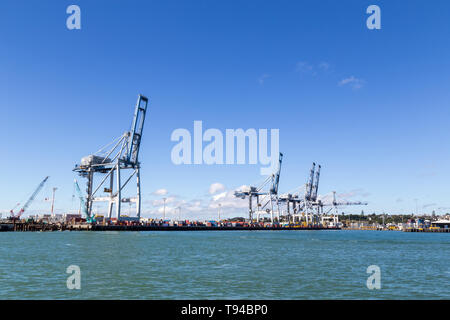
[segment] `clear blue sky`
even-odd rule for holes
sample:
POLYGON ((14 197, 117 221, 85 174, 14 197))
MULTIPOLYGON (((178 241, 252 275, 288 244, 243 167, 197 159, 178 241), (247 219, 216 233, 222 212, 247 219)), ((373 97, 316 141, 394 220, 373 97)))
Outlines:
MULTIPOLYGON (((0 131, 3 143, 0 164, 0 210, 7 213, 18 201, 24 201, 47 174, 52 178, 29 212, 49 209, 49 204, 43 201, 53 186, 58 187, 56 211, 63 212, 77 208, 72 199, 74 174, 71 170, 81 157, 94 152, 129 128, 137 94, 142 93, 152 98, 140 154, 146 211, 152 212, 153 191, 163 188, 178 199, 207 201, 209 185, 218 181, 229 190, 261 180, 259 165, 231 166, 174 166, 169 155, 175 143, 170 141, 172 130, 179 128, 192 129, 194 120, 202 120, 205 128, 280 128, 280 147, 285 156, 280 185, 280 192, 291 190, 305 183, 311 163, 315 161, 323 165, 319 194, 334 190, 350 199, 370 202, 365 212, 413 212, 416 198, 420 210, 443 212, 450 208, 449 186, 450 96, 450 3, 446 1, 228 1, 8 1, 0 2, 0 131), (82 30, 67 30, 66 25, 66 7, 74 3, 81 7, 82 30), (366 9, 371 3, 381 6, 382 30, 366 29, 366 9)), ((349 208, 346 212, 360 212, 361 208, 349 208)))

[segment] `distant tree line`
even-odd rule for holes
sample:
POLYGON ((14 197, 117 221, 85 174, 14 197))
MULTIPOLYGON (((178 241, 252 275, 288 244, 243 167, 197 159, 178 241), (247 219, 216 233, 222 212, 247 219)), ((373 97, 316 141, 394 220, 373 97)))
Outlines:
POLYGON ((416 216, 413 214, 392 215, 390 214, 377 214, 373 213, 366 216, 363 211, 361 214, 346 214, 342 213, 339 220, 342 222, 346 221, 347 222, 362 222, 370 224, 384 224, 395 223, 395 224, 408 222, 408 220, 413 219, 422 219, 431 218, 428 216, 416 216))

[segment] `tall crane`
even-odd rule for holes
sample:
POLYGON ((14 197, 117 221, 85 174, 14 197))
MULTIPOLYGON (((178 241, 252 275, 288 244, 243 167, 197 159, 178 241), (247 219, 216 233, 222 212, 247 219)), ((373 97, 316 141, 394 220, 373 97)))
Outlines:
POLYGON ((73 170, 83 177, 87 178, 87 186, 86 190, 87 194, 85 202, 87 217, 91 217, 93 205, 94 201, 109 202, 108 209, 108 217, 111 218, 112 214, 113 206, 115 206, 117 220, 121 220, 121 206, 123 202, 136 203, 136 219, 140 220, 141 208, 140 167, 140 163, 138 159, 144 124, 147 110, 148 98, 142 95, 138 95, 138 97, 130 130, 121 135, 120 137, 97 152, 88 156, 82 158, 80 164, 75 166, 73 170), (122 196, 125 187, 134 175, 136 178, 136 197, 126 198, 122 196), (94 186, 94 174, 103 174, 101 182, 94 186), (102 189, 107 195, 98 197, 97 192, 102 189), (125 170, 131 174, 128 177, 122 178, 122 175, 125 170))
POLYGON ((321 166, 319 164, 316 172, 316 164, 317 163, 313 162, 306 184, 300 187, 300 189, 305 189, 304 196, 300 198, 300 193, 298 192, 294 194, 286 193, 281 195, 278 200, 287 204, 287 213, 289 224, 291 220, 291 203, 292 205, 293 215, 292 217, 295 223, 296 217, 299 222, 301 218, 300 213, 302 211, 302 215, 305 216, 306 222, 312 222, 313 218, 313 209, 319 205, 320 205, 320 201, 317 200, 321 166))
POLYGON ((34 191, 30 197, 26 202, 19 212, 16 214, 14 214, 13 209, 10 211, 11 215, 11 218, 16 219, 20 218, 20 216, 24 213, 34 200, 37 195, 43 187, 47 180, 48 180, 49 176, 47 176, 38 186, 34 191))
POLYGON ((316 216, 313 211, 313 207, 317 206, 317 193, 320 175, 320 170, 321 166, 319 164, 317 172, 315 172, 316 163, 313 163, 308 181, 306 184, 306 188, 303 202, 300 209, 304 209, 305 219, 306 217, 306 223, 311 223, 315 221, 316 216), (316 173, 315 182, 314 179, 314 174, 316 173))
POLYGON ((271 217, 271 222, 274 223, 273 212, 273 203, 276 202, 278 209, 278 220, 279 218, 279 206, 278 189, 280 177, 283 154, 279 152, 279 161, 277 171, 271 175, 266 178, 262 184, 258 187, 250 186, 248 190, 238 190, 234 192, 234 196, 243 199, 245 199, 247 196, 249 200, 249 220, 251 224, 253 222, 253 218, 254 208, 252 200, 256 197, 256 211, 258 215, 257 220, 259 220, 259 215, 261 212, 266 213, 270 213, 271 217), (264 188, 271 182, 269 189, 264 190, 264 188), (270 202, 271 208, 266 208, 270 202), (264 212, 263 210, 267 210, 264 212))

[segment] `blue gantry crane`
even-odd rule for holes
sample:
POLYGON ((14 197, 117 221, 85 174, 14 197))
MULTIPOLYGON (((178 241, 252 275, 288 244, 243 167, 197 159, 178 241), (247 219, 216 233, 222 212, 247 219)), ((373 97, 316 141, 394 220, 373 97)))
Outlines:
POLYGON ((307 182, 301 188, 305 188, 303 197, 300 197, 300 192, 292 194, 293 193, 287 193, 280 195, 279 202, 286 203, 286 216, 282 217, 290 224, 292 220, 293 223, 300 222, 304 216, 306 223, 311 223, 313 219, 313 208, 317 206, 320 202, 318 199, 318 191, 320 175, 321 165, 318 166, 316 171, 316 164, 317 163, 313 162, 308 178, 307 182), (292 207, 292 215, 291 212, 291 205, 292 207))
POLYGON ((279 161, 277 170, 271 175, 267 177, 264 181, 259 187, 251 186, 246 190, 241 190, 235 191, 234 196, 243 199, 248 198, 249 202, 249 220, 251 224, 254 220, 254 213, 258 214, 257 215, 256 221, 259 223, 260 215, 263 214, 269 213, 271 218, 271 222, 274 223, 274 202, 277 206, 277 216, 279 221, 280 217, 278 197, 278 189, 280 177, 283 154, 279 152, 279 161), (256 208, 254 208, 253 202, 253 198, 256 198, 256 208), (270 183, 269 191, 263 190, 270 183), (267 206, 270 204, 270 207, 267 206))
MULTIPOLYGON (((113 142, 102 148, 94 154, 82 158, 80 164, 75 166, 74 171, 83 177, 87 179, 85 210, 87 217, 92 217, 92 212, 93 202, 108 202, 108 217, 111 218, 114 205, 116 210, 116 218, 121 221, 121 205, 123 202, 132 203, 136 203, 136 217, 133 219, 140 219, 141 207, 140 168, 139 153, 145 119, 147 110, 148 98, 139 94, 135 109, 131 128, 113 142), (136 178, 136 196, 127 198, 123 197, 124 188, 134 175, 136 178), (94 175, 102 175, 100 182, 94 185, 94 175), (130 174, 123 180, 121 175, 126 170, 130 174), (101 196, 97 194, 102 186, 105 195, 101 196)), ((91 222, 95 221, 91 218, 91 222)))
POLYGON ((278 201, 281 203, 286 203, 286 211, 281 220, 283 220, 290 224, 295 223, 316 224, 324 221, 324 219, 331 219, 336 226, 338 222, 337 209, 340 206, 366 205, 369 203, 358 201, 353 202, 347 201, 336 201, 336 192, 333 192, 333 200, 331 201, 324 200, 327 196, 321 198, 318 196, 318 192, 321 170, 321 165, 318 165, 316 171, 316 163, 313 163, 306 183, 297 189, 300 190, 304 190, 304 195, 302 191, 294 193, 285 193, 280 195, 278 201), (335 214, 331 217, 327 217, 327 216, 333 208, 335 210, 335 214), (331 207, 331 209, 324 213, 323 207, 331 207))

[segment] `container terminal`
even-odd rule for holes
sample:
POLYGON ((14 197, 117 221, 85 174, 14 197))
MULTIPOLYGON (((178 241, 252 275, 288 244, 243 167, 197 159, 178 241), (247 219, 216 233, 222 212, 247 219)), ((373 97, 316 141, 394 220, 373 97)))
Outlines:
MULTIPOLYGON (((367 202, 338 201, 333 191, 331 201, 325 202, 318 195, 321 165, 312 164, 306 184, 296 188, 296 192, 280 193, 278 189, 281 175, 283 153, 279 153, 278 169, 267 177, 262 184, 243 188, 234 192, 236 198, 248 201, 248 219, 241 218, 237 220, 199 221, 173 221, 141 218, 142 198, 140 182, 141 163, 139 161, 139 154, 149 99, 142 95, 138 95, 130 131, 126 132, 95 153, 81 158, 80 162, 73 170, 77 175, 86 180, 86 191, 83 195, 77 179, 74 180, 74 188, 80 202, 80 214, 55 215, 53 211, 55 192, 58 188, 53 188, 51 215, 38 216, 22 219, 22 215, 32 203, 49 178, 45 177, 18 212, 14 212, 20 204, 11 209, 9 217, 0 221, 0 231, 50 231, 79 230, 102 231, 114 230, 123 231, 142 231, 161 230, 165 231, 210 230, 337 230, 344 228, 353 228, 339 221, 338 207, 343 206, 365 206, 367 202), (97 202, 107 202, 107 216, 93 215, 93 205, 97 202), (124 215, 122 209, 123 203, 135 204, 135 216, 124 215), (131 181, 135 181, 135 195, 125 196, 125 186, 131 185, 131 181)), ((447 232, 450 224, 442 223, 435 223, 424 228, 419 226, 404 228, 410 231, 447 232)), ((381 228, 371 228, 366 229, 377 230, 381 228)))

